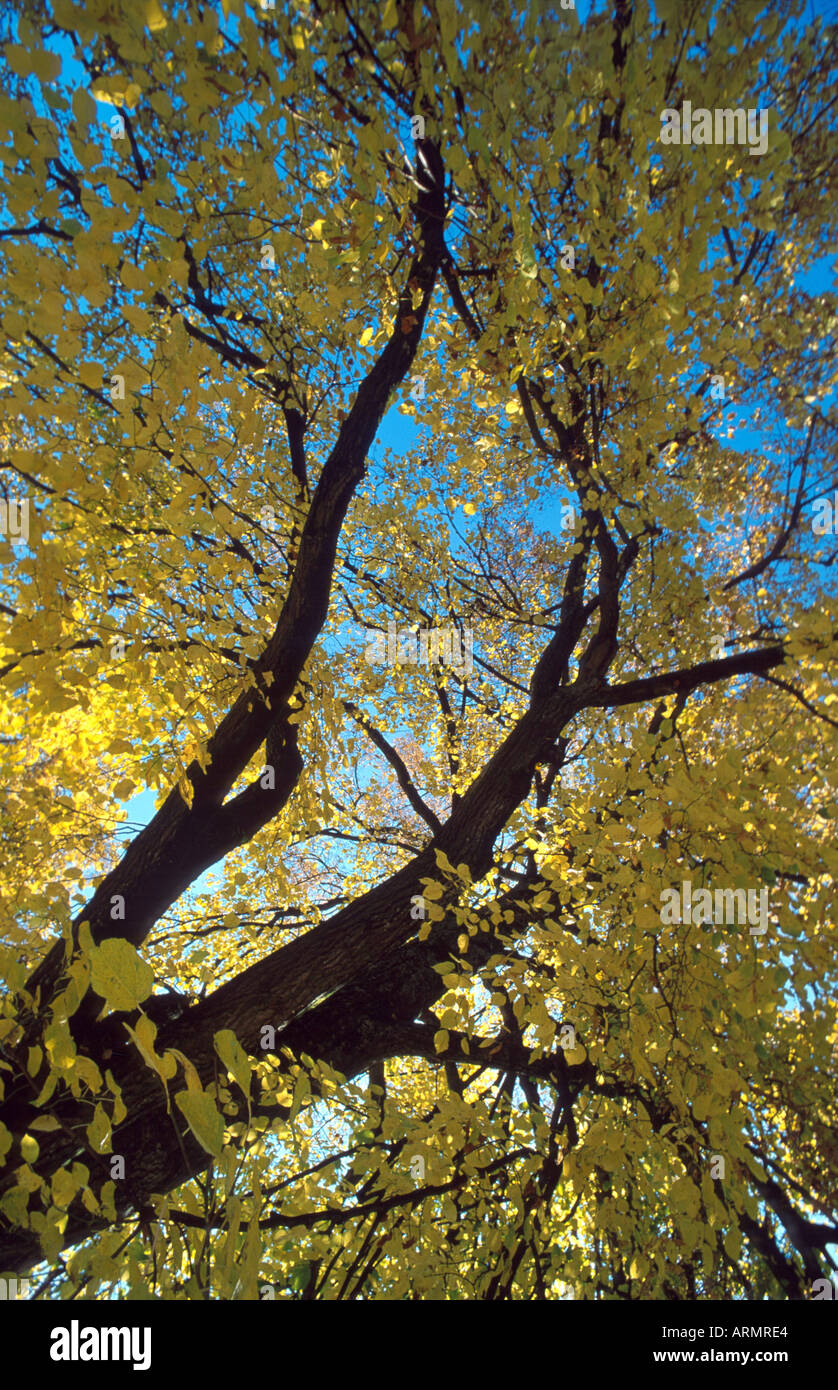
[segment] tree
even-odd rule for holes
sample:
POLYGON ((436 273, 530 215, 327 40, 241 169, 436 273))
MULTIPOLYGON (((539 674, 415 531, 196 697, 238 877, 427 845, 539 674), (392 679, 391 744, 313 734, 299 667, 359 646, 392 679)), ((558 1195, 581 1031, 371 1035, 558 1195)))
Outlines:
POLYGON ((4 34, 2 277, 4 436, 2 935, 0 1270, 39 1270, 41 1293, 125 1289, 172 1298, 808 1298, 836 1266, 835 933, 835 534, 809 520, 836 487, 835 294, 812 287, 834 231, 835 26, 804 22, 802 3, 616 4, 588 12, 512 0, 189 5, 29 0, 4 34), (662 112, 768 109, 768 145, 661 142, 662 112), (156 809, 138 829, 129 802, 145 789, 156 809))

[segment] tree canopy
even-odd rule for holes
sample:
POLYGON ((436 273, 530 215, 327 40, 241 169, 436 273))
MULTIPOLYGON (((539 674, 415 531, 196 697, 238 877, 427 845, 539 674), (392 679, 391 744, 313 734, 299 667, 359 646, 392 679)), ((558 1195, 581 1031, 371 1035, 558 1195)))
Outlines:
POLYGON ((291 0, 285 4, 27 0, 2 20, 0 697, 2 758, 0 928, 0 1272, 31 1272, 40 1296, 254 1299, 810 1299, 838 1269, 836 850, 836 301, 831 274, 838 192, 835 152, 837 31, 796 0, 618 0, 590 7, 549 0, 291 0), (768 111, 768 145, 661 141, 662 112, 768 111))

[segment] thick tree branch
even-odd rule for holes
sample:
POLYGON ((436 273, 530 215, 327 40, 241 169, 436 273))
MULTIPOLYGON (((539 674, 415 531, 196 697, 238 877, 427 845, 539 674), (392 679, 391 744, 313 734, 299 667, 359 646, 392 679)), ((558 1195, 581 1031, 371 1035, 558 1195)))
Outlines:
POLYGON ((610 686, 606 685, 591 694, 587 700, 588 708, 616 708, 624 705, 633 704, 671 694, 690 692, 705 684, 711 684, 740 675, 759 674, 782 664, 785 658, 783 646, 775 645, 758 651, 742 653, 729 657, 700 663, 694 666, 610 686))

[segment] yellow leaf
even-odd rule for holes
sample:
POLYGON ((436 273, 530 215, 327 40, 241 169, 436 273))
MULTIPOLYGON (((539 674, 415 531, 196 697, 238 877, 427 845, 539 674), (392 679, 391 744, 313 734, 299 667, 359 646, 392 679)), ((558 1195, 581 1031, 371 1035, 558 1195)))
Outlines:
POLYGON ((176 1094, 175 1101, 185 1118, 189 1128, 202 1148, 215 1157, 219 1157, 222 1151, 224 1128, 224 1120, 218 1111, 212 1098, 207 1092, 184 1091, 176 1094))
POLYGON ((31 1135, 27 1134, 22 1137, 20 1147, 23 1158, 29 1163, 34 1163, 38 1158, 40 1151, 37 1141, 31 1135))
POLYGON ((697 1217, 700 1211, 701 1195, 699 1190, 689 1178, 685 1176, 674 1183, 670 1191, 670 1208, 677 1219, 683 1222, 684 1218, 693 1219, 697 1217))
POLYGON ((115 1081, 110 1071, 106 1070, 105 1077, 106 1083, 112 1095, 114 1095, 114 1106, 112 1114, 113 1123, 117 1125, 126 1117, 127 1111, 121 1097, 121 1090, 115 1081))
POLYGON ((216 1052, 229 1073, 233 1076, 240 1088, 247 1097, 250 1093, 251 1067, 248 1058, 238 1041, 233 1031, 226 1029, 215 1034, 213 1039, 216 1052))
POLYGON ((727 1253, 732 1260, 738 1260, 741 1250, 741 1237, 738 1231, 732 1230, 724 1234, 723 1241, 724 1247, 727 1253))
POLYGON ((34 1130, 48 1132, 54 1131, 60 1129, 60 1123, 54 1116, 48 1115, 41 1115, 30 1122, 29 1129, 34 1130))
POLYGON ((371 328, 366 328, 362 334, 359 341, 361 347, 366 347, 372 339, 374 335, 374 330, 371 328))
POLYGON ((110 1150, 111 1128, 108 1117, 101 1103, 97 1103, 94 1114, 94 1119, 88 1127, 86 1132, 89 1143, 96 1153, 101 1153, 110 1150))
POLYGON ((158 1028, 146 1014, 142 1014, 138 1020, 136 1030, 126 1025, 127 1030, 147 1064, 154 1070, 158 1070, 158 1059, 155 1052, 154 1042, 158 1028))
POLYGON ((96 1091, 100 1090, 102 1085, 102 1079, 98 1068, 91 1058, 78 1054, 74 1060, 74 1069, 75 1077, 86 1083, 91 1090, 96 1091))
POLYGON ((157 0, 147 0, 145 10, 146 24, 151 32, 156 32, 161 30, 167 26, 167 20, 157 0))
POLYGON ((188 1091, 190 1093, 202 1093, 203 1089, 196 1069, 190 1060, 181 1052, 173 1048, 168 1050, 168 1055, 170 1055, 179 1061, 183 1067, 188 1091))
POLYGON ((55 1205, 64 1209, 72 1200, 78 1188, 78 1182, 71 1172, 65 1169, 60 1169, 52 1176, 52 1199, 55 1205))
POLYGON ((110 1009, 120 1011, 132 1011, 152 993, 154 979, 153 971, 129 942, 115 937, 104 941, 99 947, 93 946, 90 952, 91 974, 91 984, 94 990, 104 998, 110 1009))
POLYGON ((35 50, 32 55, 32 69, 41 82, 45 84, 55 79, 61 71, 61 59, 55 54, 42 50, 35 50))

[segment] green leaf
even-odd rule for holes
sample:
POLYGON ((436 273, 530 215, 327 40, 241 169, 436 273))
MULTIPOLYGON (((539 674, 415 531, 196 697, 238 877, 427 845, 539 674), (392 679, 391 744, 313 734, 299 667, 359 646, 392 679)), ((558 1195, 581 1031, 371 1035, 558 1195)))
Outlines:
POLYGON ((175 1101, 182 1113, 193 1135, 206 1152, 218 1158, 222 1151, 223 1138, 225 1125, 223 1118, 218 1111, 212 1098, 207 1092, 183 1091, 176 1094, 175 1101))
POLYGON ((297 1292, 301 1292, 305 1289, 309 1282, 311 1277, 311 1265, 307 1262, 303 1262, 293 1267, 290 1272, 288 1282, 291 1289, 297 1292))
POLYGON ((217 1032, 214 1036, 214 1043, 215 1049, 220 1059, 246 1096, 250 1095, 251 1066, 248 1058, 232 1030, 227 1029, 217 1032))

